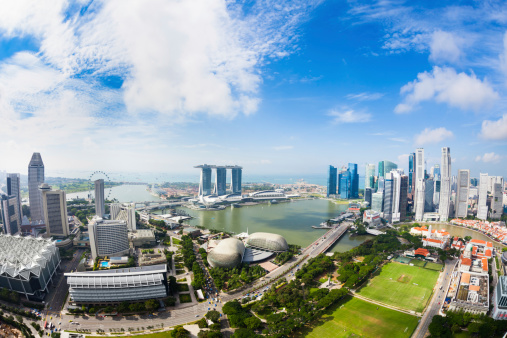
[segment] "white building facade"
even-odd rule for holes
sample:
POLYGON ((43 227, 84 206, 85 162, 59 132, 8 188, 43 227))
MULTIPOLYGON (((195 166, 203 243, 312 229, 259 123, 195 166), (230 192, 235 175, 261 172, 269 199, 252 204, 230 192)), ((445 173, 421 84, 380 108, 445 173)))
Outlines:
POLYGON ((440 193, 439 212, 441 221, 447 221, 449 217, 450 211, 451 184, 451 162, 450 147, 442 147, 441 172, 441 188, 440 193))
POLYGON ((424 149, 419 147, 416 151, 416 181, 415 204, 415 221, 422 221, 424 213, 425 192, 424 169, 424 149))
POLYGON ((481 173, 480 175, 479 190, 479 196, 477 208, 477 218, 481 219, 482 220, 486 220, 488 216, 488 207, 487 203, 488 193, 488 185, 489 181, 488 174, 486 173, 481 173))
POLYGON ((467 169, 459 169, 458 172, 457 189, 455 207, 456 212, 455 213, 456 217, 466 218, 468 211, 468 203, 470 180, 470 171, 467 169))

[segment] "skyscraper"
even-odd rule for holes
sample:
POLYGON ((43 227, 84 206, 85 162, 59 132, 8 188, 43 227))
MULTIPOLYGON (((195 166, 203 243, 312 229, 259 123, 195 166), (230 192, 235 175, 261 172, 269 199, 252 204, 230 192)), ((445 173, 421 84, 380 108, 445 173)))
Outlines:
POLYGON ((94 217, 88 227, 90 240, 90 245, 93 259, 103 256, 121 256, 129 253, 128 232, 126 222, 113 220, 109 221, 106 221, 98 217, 94 217))
POLYGON ((365 179, 365 189, 368 188, 374 188, 374 184, 375 168, 375 164, 366 164, 365 179))
POLYGON ((393 206, 394 184, 394 180, 391 173, 387 173, 384 177, 385 182, 384 185, 385 186, 384 193, 384 199, 383 203, 384 211, 383 217, 388 223, 392 223, 393 206))
POLYGON ((212 183, 211 178, 212 170, 211 166, 205 164, 201 166, 196 166, 196 168, 201 168, 200 182, 199 189, 199 196, 204 196, 211 195, 212 188, 211 190, 212 183))
POLYGON ((339 177, 340 181, 339 188, 339 194, 341 199, 348 199, 352 197, 350 197, 351 179, 351 174, 349 170, 348 169, 340 172, 339 177))
POLYGON ((94 181, 95 187, 95 205, 96 215, 100 217, 104 217, 105 211, 105 206, 104 185, 104 181, 103 179, 99 179, 94 181))
POLYGON ((364 201, 368 203, 368 205, 371 209, 372 203, 372 199, 373 189, 371 188, 365 188, 364 197, 364 201))
POLYGON ((331 195, 336 195, 337 191, 337 170, 338 169, 331 165, 330 164, 328 172, 327 190, 326 194, 328 198, 331 195))
POLYGON ((232 178, 231 183, 231 187, 232 193, 237 194, 241 194, 242 192, 242 168, 240 167, 233 167, 231 170, 231 176, 232 178))
POLYGON ((21 218, 18 201, 17 197, 13 195, 10 196, 6 195, 0 195, 0 200, 1 214, 3 225, 3 233, 5 234, 16 235, 21 229, 21 218))
POLYGON ((415 192, 415 153, 410 153, 409 156, 409 166, 408 185, 408 192, 412 199, 412 194, 416 193, 415 192))
POLYGON ((503 187, 501 183, 494 183, 493 185, 493 189, 491 207, 491 218, 493 219, 497 219, 497 220, 501 218, 503 211, 503 187))
POLYGON ((457 189, 455 205, 455 217, 467 218, 468 206, 469 185, 470 177, 470 171, 467 169, 458 169, 457 189))
POLYGON ((399 219, 397 219, 397 216, 395 211, 393 214, 393 222, 398 221, 405 221, 406 219, 408 200, 408 176, 406 175, 401 175, 400 180, 399 189, 399 219))
POLYGON ((383 191, 379 191, 373 194, 372 195, 372 205, 371 209, 380 213, 384 212, 383 211, 383 203, 384 199, 383 197, 384 193, 383 191))
POLYGON ((378 170, 379 177, 385 177, 386 174, 398 168, 397 164, 394 163, 386 160, 384 160, 379 162, 379 172, 378 170))
POLYGON ((405 220, 406 216, 408 185, 408 176, 404 175, 402 170, 398 169, 399 170, 394 170, 389 173, 386 173, 385 180, 384 210, 384 218, 389 222, 397 222, 405 220), (389 206, 389 202, 391 204, 390 211, 388 210, 389 206))
POLYGON ((425 196, 424 167, 424 149, 419 147, 416 151, 416 171, 415 169, 416 175, 416 181, 415 204, 415 221, 421 221, 423 220, 425 196))
POLYGON ((20 183, 20 174, 18 173, 7 173, 6 177, 7 189, 7 195, 10 196, 16 196, 19 206, 19 211, 21 218, 22 216, 22 205, 21 203, 22 201, 20 189, 21 184, 20 183))
POLYGON ((42 202, 42 196, 39 187, 44 181, 44 165, 40 153, 35 152, 32 156, 31 160, 28 167, 28 185, 29 195, 30 213, 32 221, 44 221, 44 216, 42 202))
POLYGON ((488 207, 487 203, 488 191, 488 175, 486 172, 485 174, 481 173, 480 175, 479 184, 479 196, 477 208, 477 218, 481 219, 482 220, 486 220, 488 216, 488 207))
POLYGON ((60 190, 52 191, 50 186, 44 182, 40 187, 42 193, 43 207, 46 224, 46 232, 48 236, 69 236, 69 227, 67 215, 66 194, 65 192, 60 190))
POLYGON ((442 147, 441 173, 441 181, 440 200, 439 207, 440 221, 447 221, 449 217, 450 211, 451 182, 451 162, 450 147, 442 147))
POLYGON ((433 176, 435 179, 436 181, 436 179, 440 180, 441 172, 440 165, 436 164, 434 166, 433 176))
POLYGON ((350 186, 350 193, 349 198, 358 198, 359 196, 359 179, 358 168, 357 164, 351 163, 349 163, 348 166, 350 173, 350 177, 351 181, 350 186))
POLYGON ((214 194, 218 196, 221 196, 226 194, 226 171, 227 173, 226 167, 221 167, 217 166, 216 169, 215 183, 214 190, 214 194))
POLYGON ((433 205, 435 206, 439 206, 440 202, 440 189, 441 181, 439 180, 434 180, 434 184, 433 201, 433 205))
POLYGON ((434 206, 433 202, 434 198, 434 182, 432 178, 430 178, 425 180, 425 195, 424 212, 433 212, 434 210, 434 206))

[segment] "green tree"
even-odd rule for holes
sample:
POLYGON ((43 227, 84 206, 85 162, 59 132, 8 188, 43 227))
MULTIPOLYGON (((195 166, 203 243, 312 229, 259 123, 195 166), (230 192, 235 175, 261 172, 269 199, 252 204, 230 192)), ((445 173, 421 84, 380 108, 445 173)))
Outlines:
POLYGON ((144 304, 147 311, 152 311, 158 309, 159 305, 159 301, 158 303, 155 299, 150 299, 146 301, 145 302, 144 304))
POLYGON ((238 300, 234 300, 226 303, 224 305, 222 309, 223 313, 227 315, 230 315, 239 313, 243 311, 243 309, 241 305, 238 300))
POLYGON ((433 317, 432 321, 429 326, 428 329, 432 337, 435 337, 450 338, 452 334, 447 322, 446 318, 443 317, 439 315, 437 315, 433 317))
POLYGON ((469 241, 473 238, 470 236, 465 236, 464 239, 467 243, 469 241))
POLYGON ((239 328, 241 329, 237 329, 232 336, 234 338, 258 338, 262 337, 254 332, 253 330, 244 328, 239 328))
POLYGON ((215 310, 211 310, 205 315, 207 319, 208 319, 216 323, 218 322, 220 318, 220 314, 219 312, 215 310))
POLYGON ((261 320, 255 316, 251 316, 253 317, 246 318, 244 321, 244 323, 248 329, 252 329, 254 330, 260 327, 262 324, 261 320))
POLYGON ((176 326, 171 332, 171 337, 176 338, 183 338, 190 337, 190 332, 187 330, 182 327, 184 326, 176 326))

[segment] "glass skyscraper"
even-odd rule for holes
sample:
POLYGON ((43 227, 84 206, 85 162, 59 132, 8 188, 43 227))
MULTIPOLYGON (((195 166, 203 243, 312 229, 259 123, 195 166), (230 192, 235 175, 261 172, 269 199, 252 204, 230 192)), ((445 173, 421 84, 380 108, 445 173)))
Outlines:
POLYGON ((42 194, 38 187, 44 182, 44 165, 40 153, 33 153, 31 160, 28 167, 28 181, 29 197, 30 213, 32 221, 44 221, 44 217, 42 201, 42 194))
POLYGON ((375 164, 366 164, 365 179, 365 186, 364 184, 365 189, 368 188, 374 188, 375 180, 374 178, 375 174, 375 164))
POLYGON ((327 190, 327 198, 331 195, 336 195, 337 191, 337 168, 331 165, 330 164, 328 173, 327 190))
POLYGON ((409 166, 408 185, 408 193, 411 195, 415 187, 415 178, 414 174, 415 170, 415 153, 411 153, 409 156, 409 166))
POLYGON ((351 174, 349 170, 348 169, 343 171, 342 171, 339 176, 340 181, 339 190, 339 194, 341 199, 349 199, 350 197, 351 178, 351 174))
POLYGON ((359 180, 358 169, 358 165, 353 163, 349 163, 348 165, 348 169, 350 173, 350 181, 351 181, 350 185, 350 189, 349 198, 358 198, 359 196, 359 180))

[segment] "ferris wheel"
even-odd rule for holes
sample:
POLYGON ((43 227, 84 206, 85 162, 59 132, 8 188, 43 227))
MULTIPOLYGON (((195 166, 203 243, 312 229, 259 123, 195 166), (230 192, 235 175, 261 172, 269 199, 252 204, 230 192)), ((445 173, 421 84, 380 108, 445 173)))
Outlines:
POLYGON ((103 179, 104 180, 105 194, 107 189, 107 195, 105 195, 105 200, 109 200, 109 199, 111 192, 111 181, 109 177, 105 172, 101 171, 94 171, 89 177, 88 183, 89 185, 89 191, 88 196, 91 200, 92 194, 92 190, 94 193, 95 189, 95 184, 94 182, 99 179, 103 179), (108 187, 110 188, 105 188, 108 187))

